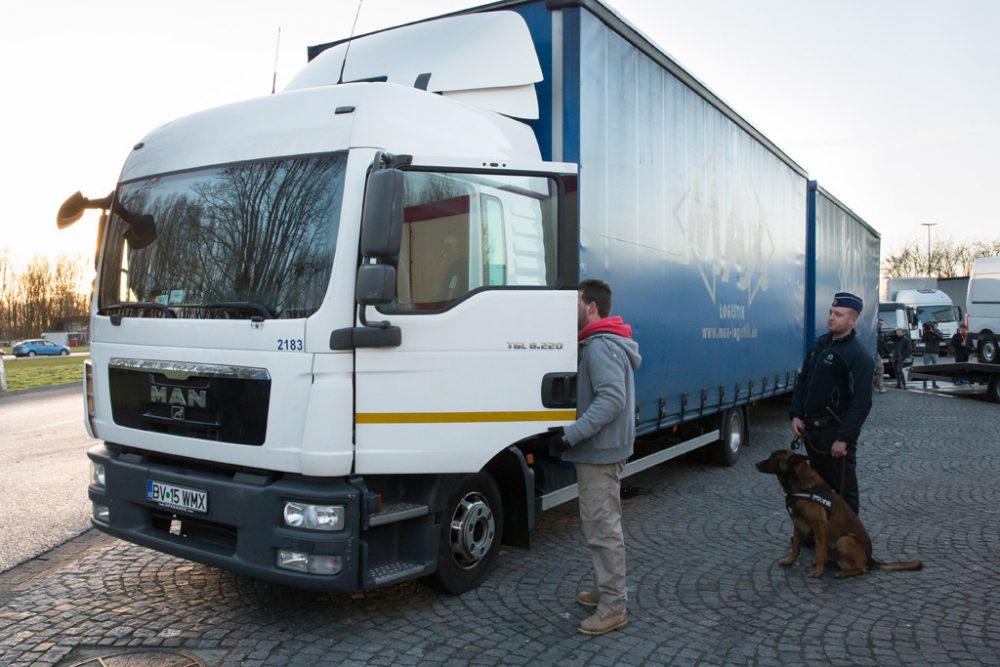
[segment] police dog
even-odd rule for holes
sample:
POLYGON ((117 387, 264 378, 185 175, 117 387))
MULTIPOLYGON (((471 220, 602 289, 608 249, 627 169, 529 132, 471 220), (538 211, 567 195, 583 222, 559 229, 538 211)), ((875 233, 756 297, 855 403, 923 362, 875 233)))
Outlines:
POLYGON ((789 450, 776 450, 766 459, 755 464, 759 472, 776 475, 786 494, 786 507, 793 523, 791 553, 778 562, 783 566, 790 566, 796 562, 805 536, 814 535, 816 560, 809 577, 822 577, 824 571, 829 549, 836 554, 836 562, 840 570, 838 577, 848 577, 860 575, 870 570, 896 571, 921 569, 923 564, 919 561, 882 563, 873 558, 871 540, 859 518, 840 496, 834 492, 808 463, 808 458, 789 450))

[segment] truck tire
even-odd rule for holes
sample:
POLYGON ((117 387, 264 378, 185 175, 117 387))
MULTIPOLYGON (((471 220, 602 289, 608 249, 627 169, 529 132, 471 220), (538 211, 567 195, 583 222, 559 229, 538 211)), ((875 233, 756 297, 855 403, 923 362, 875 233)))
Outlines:
POLYGON ((987 393, 990 400, 996 403, 1000 403, 1000 375, 994 375, 991 379, 988 388, 987 393))
POLYGON ((998 344, 996 339, 993 335, 985 334, 980 342, 978 353, 981 359, 985 363, 998 363, 1000 360, 998 357, 998 344))
POLYGON ((717 465, 729 467, 736 465, 743 448, 747 443, 747 426, 746 413, 744 407, 734 407, 724 412, 720 420, 720 439, 714 446, 714 460, 717 465))
POLYGON ((502 539, 503 523, 503 513, 499 490, 493 478, 486 472, 465 477, 457 486, 446 506, 442 524, 437 566, 435 579, 440 588, 449 593, 458 595, 476 587, 483 581, 498 556, 502 539))

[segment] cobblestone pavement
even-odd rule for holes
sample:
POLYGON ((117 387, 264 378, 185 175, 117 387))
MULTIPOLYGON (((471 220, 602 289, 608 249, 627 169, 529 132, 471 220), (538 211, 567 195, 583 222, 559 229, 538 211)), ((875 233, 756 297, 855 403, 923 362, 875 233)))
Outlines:
POLYGON ((532 551, 506 548, 490 581, 461 597, 448 597, 419 582, 357 595, 320 594, 278 587, 166 556, 91 532, 0 576, 0 664, 98 664, 94 658, 140 650, 131 663, 122 655, 116 664, 297 665, 880 665, 1000 665, 1000 515, 999 406, 974 398, 955 398, 892 390, 876 397, 859 460, 864 518, 881 560, 923 559, 921 572, 878 572, 847 580, 806 578, 811 556, 786 569, 775 563, 787 550, 790 527, 776 479, 756 473, 751 464, 790 442, 781 401, 758 405, 752 415, 754 444, 734 469, 714 468, 686 458, 629 478, 625 517, 629 562, 630 626, 604 637, 588 638, 575 632, 586 611, 573 602, 575 590, 589 577, 590 565, 573 502, 541 516, 532 551))

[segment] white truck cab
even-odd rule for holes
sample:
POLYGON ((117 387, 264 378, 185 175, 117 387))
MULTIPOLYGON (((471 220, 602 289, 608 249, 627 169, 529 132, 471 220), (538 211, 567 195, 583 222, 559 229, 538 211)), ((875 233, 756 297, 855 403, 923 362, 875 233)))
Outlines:
POLYGON ((957 331, 957 327, 961 319, 961 308, 955 307, 949 296, 941 290, 933 289, 902 289, 895 292, 893 302, 903 304, 912 310, 915 318, 914 326, 910 330, 916 351, 924 351, 924 345, 921 336, 924 326, 932 322, 936 322, 943 339, 938 352, 943 354, 947 352, 950 339, 957 331))

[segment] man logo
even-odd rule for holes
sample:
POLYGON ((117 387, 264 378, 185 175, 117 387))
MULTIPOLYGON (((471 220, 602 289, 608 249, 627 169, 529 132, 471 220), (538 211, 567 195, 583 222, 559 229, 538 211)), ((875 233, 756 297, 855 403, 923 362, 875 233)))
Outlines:
POLYGON ((176 387, 169 387, 154 385, 150 385, 150 402, 156 404, 186 407, 194 407, 207 408, 207 390, 188 389, 186 390, 176 387))
POLYGON ((176 405, 171 407, 171 418, 175 420, 186 420, 186 412, 185 407, 176 405))

